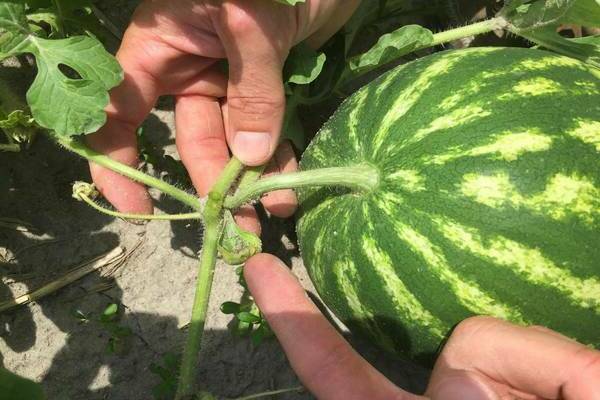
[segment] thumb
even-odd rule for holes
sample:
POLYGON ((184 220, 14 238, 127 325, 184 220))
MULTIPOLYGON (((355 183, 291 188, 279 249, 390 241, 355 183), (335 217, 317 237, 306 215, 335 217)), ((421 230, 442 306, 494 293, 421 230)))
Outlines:
POLYGON ((452 371, 446 371, 443 376, 439 380, 430 383, 427 392, 428 397, 432 400, 499 400, 501 398, 493 388, 494 384, 488 381, 490 380, 477 372, 454 370, 452 371))
POLYGON ((229 145, 234 155, 247 165, 254 166, 264 164, 270 159, 278 144, 285 110, 285 96, 282 75, 283 64, 292 43, 291 34, 286 38, 289 27, 279 26, 289 18, 287 13, 274 13, 271 7, 268 12, 261 9, 266 2, 230 1, 223 4, 224 9, 220 35, 229 61, 229 80, 227 98, 227 137, 229 145))

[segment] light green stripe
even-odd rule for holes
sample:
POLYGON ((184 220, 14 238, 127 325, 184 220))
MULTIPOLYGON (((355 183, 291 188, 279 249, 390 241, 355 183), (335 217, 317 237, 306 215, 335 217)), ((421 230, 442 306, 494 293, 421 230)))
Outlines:
MULTIPOLYGON (((384 116, 372 140, 373 146, 373 153, 377 154, 388 137, 391 131, 391 127, 405 115, 419 100, 425 91, 430 87, 437 77, 447 73, 461 57, 453 57, 449 55, 439 59, 430 65, 414 79, 411 85, 406 88, 399 94, 394 93, 396 100, 384 116)), ((393 81, 395 77, 394 75, 389 75, 384 83, 393 81)))
POLYGON ((373 310, 367 307, 358 294, 355 288, 359 279, 355 263, 349 260, 343 260, 335 263, 333 267, 333 271, 336 278, 340 293, 344 293, 344 298, 355 320, 359 322, 368 329, 372 336, 377 337, 385 347, 393 351, 395 349, 394 340, 388 336, 384 329, 379 326, 377 322, 377 318, 373 310))
POLYGON ((398 185, 404 190, 411 192, 419 192, 425 190, 424 177, 417 170, 411 169, 402 169, 394 172, 390 174, 385 179, 390 182, 398 185))
MULTIPOLYGON (((324 213, 330 212, 335 199, 333 198, 328 198, 328 199, 319 204, 311 210, 311 212, 303 215, 298 224, 299 230, 301 232, 306 232, 307 227, 320 227, 318 232, 313 233, 315 238, 315 243, 321 243, 326 239, 328 232, 328 225, 319 224, 318 220, 322 219, 324 213)), ((323 246, 315 246, 311 249, 313 253, 313 266, 312 270, 314 275, 313 278, 316 281, 324 282, 324 265, 322 259, 323 254, 325 250, 323 246)))
POLYGON ((522 207, 549 217, 556 220, 563 220, 571 216, 575 217, 588 225, 594 225, 600 213, 600 189, 594 186, 593 182, 587 178, 574 175, 570 176, 559 173, 549 179, 544 191, 531 196, 523 196, 512 182, 509 175, 504 172, 499 172, 492 175, 486 175, 471 173, 464 176, 459 188, 461 193, 479 203, 495 208, 508 205, 517 208, 522 207))
POLYGON ((600 121, 596 121, 583 119, 580 119, 576 121, 577 123, 577 127, 567 132, 567 134, 571 136, 595 147, 596 151, 600 153, 600 121))
POLYGON ((350 99, 351 103, 349 106, 351 110, 348 117, 348 140, 354 151, 354 153, 362 155, 363 147, 360 145, 359 134, 357 130, 361 123, 359 117, 366 107, 365 102, 368 96, 368 91, 364 89, 357 91, 350 99))
POLYGON ((551 137, 543 134, 537 127, 520 132, 507 132, 497 135, 492 135, 490 143, 472 148, 468 149, 463 146, 458 146, 443 154, 432 156, 428 156, 424 161, 425 164, 431 164, 442 165, 455 160, 470 157, 475 157, 485 155, 491 155, 494 159, 498 159, 510 162, 518 160, 521 155, 534 152, 546 151, 550 149, 553 141, 551 137))
POLYGON ((565 295, 573 305, 593 310, 600 315, 600 280, 596 277, 582 279, 575 276, 568 270, 560 268, 544 256, 539 249, 531 248, 502 236, 497 236, 484 240, 476 229, 462 225, 456 222, 443 217, 436 217, 434 221, 444 236, 458 247, 497 265, 509 268, 515 273, 534 285, 555 289, 565 295))
MULTIPOLYGON (((472 104, 467 106, 456 109, 443 116, 437 118, 430 123, 427 127, 419 129, 410 140, 407 141, 407 144, 413 144, 419 142, 436 132, 454 128, 483 118, 491 115, 491 111, 483 109, 480 105, 472 104)), ((401 149, 405 145, 398 147, 401 149)))
POLYGON ((410 321, 418 326, 425 326, 431 334, 441 339, 449 329, 443 322, 431 314, 409 290, 395 272, 394 266, 388 254, 383 251, 369 234, 365 234, 362 238, 362 249, 367 258, 371 261, 373 270, 372 272, 379 277, 382 284, 382 289, 385 294, 386 301, 389 301, 403 320, 410 321))
MULTIPOLYGON (((447 284, 456 296, 459 303, 475 314, 490 315, 524 324, 525 320, 518 310, 495 299, 485 292, 474 282, 457 274, 449 264, 442 250, 436 246, 426 237, 409 226, 395 219, 391 219, 392 226, 399 239, 424 261, 424 267, 427 271, 447 284)), ((384 198, 377 204, 384 213, 391 215, 394 211, 393 200, 384 198)))

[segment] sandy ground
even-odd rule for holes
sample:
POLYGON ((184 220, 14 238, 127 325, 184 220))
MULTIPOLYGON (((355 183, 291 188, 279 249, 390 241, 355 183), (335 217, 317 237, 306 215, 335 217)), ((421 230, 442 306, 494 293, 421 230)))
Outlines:
MULTIPOLYGON (((108 277, 96 272, 37 302, 0 315, 0 352, 4 366, 14 372, 42 382, 49 400, 108 399, 153 399, 152 389, 162 381, 151 369, 152 364, 162 364, 164 358, 179 351, 185 338, 184 326, 189 320, 197 266, 197 255, 201 248, 201 229, 198 224, 183 222, 153 222, 137 225, 101 215, 71 197, 71 185, 76 180, 90 181, 86 162, 60 149, 44 137, 39 137, 32 148, 17 154, 0 153, 0 217, 16 218, 34 226, 30 233, 0 228, 0 301, 25 293, 60 276, 77 264, 119 246, 136 250, 121 268, 108 277), (111 326, 98 322, 103 311, 111 303, 120 304, 120 316, 111 326), (113 327, 126 327, 131 333, 114 340, 113 327)), ((227 328, 232 318, 219 312, 221 302, 238 300, 242 292, 233 269, 219 261, 217 266, 197 383, 204 389, 222 397, 232 398, 272 389, 295 386, 300 384, 275 339, 255 347, 248 339, 234 337, 227 328)), ((265 249, 281 257, 294 271, 307 289, 316 297, 295 246, 294 222, 264 217, 265 249)), ((416 366, 391 359, 362 343, 353 341, 360 352, 391 379, 406 389, 421 392, 428 372, 416 366)), ((150 140, 159 145, 166 145, 167 152, 173 154, 173 114, 167 105, 166 110, 154 112, 144 126, 150 140)), ((124 6, 106 10, 122 27, 135 3, 117 1, 124 6)), ((171 213, 181 211, 178 205, 153 192, 157 210, 171 213)), ((309 399, 314 397, 305 393, 282 395, 281 399, 309 399)))

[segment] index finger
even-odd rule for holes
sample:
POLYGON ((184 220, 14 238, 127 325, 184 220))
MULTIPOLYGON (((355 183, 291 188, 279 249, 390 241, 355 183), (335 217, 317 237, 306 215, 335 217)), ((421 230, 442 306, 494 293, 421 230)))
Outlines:
POLYGON ((414 400, 423 398, 403 391, 397 387, 365 361, 344 339, 325 318, 307 296, 297 280, 283 263, 273 256, 266 254, 260 254, 247 261, 244 271, 246 281, 257 303, 279 340, 293 368, 307 388, 318 398, 322 400, 342 399, 347 400, 379 399, 414 400))

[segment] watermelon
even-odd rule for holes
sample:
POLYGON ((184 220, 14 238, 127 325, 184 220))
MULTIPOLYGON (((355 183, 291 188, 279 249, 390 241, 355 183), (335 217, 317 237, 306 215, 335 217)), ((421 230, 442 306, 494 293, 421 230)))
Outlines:
POLYGON ((298 191, 301 208, 297 228, 302 257, 322 301, 353 331, 392 352, 429 364, 455 325, 471 315, 491 315, 524 325, 541 324, 593 347, 600 347, 600 71, 575 60, 539 50, 515 48, 475 48, 437 53, 395 68, 356 92, 344 102, 311 143, 301 161, 301 170, 329 167, 360 166, 378 171, 379 181, 371 190, 358 191, 336 188, 311 188, 298 191))

